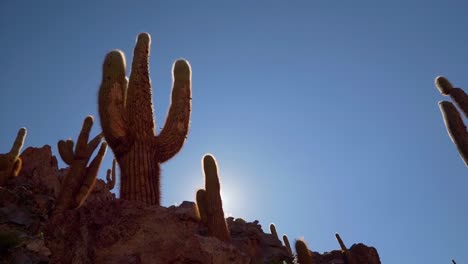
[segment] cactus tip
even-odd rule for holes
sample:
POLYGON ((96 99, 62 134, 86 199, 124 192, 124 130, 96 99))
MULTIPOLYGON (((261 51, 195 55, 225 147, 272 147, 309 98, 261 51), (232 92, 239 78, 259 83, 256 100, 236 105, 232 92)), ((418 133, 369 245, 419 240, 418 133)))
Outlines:
POLYGON ((149 33, 145 32, 141 33, 140 33, 137 38, 137 42, 143 42, 148 45, 149 45, 151 41, 151 37, 149 33))
POLYGON ((450 83, 448 79, 442 76, 437 76, 435 79, 435 85, 441 94, 445 96, 449 95, 451 91, 453 88, 452 84, 450 83))

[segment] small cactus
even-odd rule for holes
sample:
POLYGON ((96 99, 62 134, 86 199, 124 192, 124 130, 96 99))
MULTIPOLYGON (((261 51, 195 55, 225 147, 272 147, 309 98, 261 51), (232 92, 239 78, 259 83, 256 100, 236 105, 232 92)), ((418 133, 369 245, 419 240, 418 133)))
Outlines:
MULTIPOLYGON (((460 155, 465 163, 468 167, 468 134, 465 125, 459 112, 453 104, 453 103, 446 101, 440 101, 439 105, 449 136, 456 146, 460 155)), ((435 84, 442 95, 450 96, 455 103, 464 114, 468 118, 468 95, 460 88, 453 88, 452 84, 445 77, 439 76, 435 80, 435 84)))
POLYGON ((170 159, 179 152, 185 141, 189 128, 191 108, 191 71, 189 63, 184 60, 177 60, 173 66, 173 83, 171 103, 165 124, 161 132, 155 136, 155 122, 153 116, 152 91, 149 73, 150 37, 149 33, 142 33, 138 37, 134 52, 132 67, 129 80, 125 77, 126 65, 124 54, 118 50, 110 51, 104 60, 102 81, 99 91, 99 111, 102 129, 105 138, 114 153, 120 168, 120 195, 121 199, 139 201, 153 205, 160 205, 160 164, 170 159))
POLYGON ((99 168, 107 148, 107 143, 103 142, 98 152, 98 153, 88 166, 87 165, 94 151, 99 144, 102 138, 102 134, 98 135, 88 142, 90 131, 94 121, 92 116, 87 116, 85 119, 74 150, 73 149, 74 142, 70 139, 65 141, 61 139, 58 143, 58 149, 63 161, 70 166, 69 171, 65 177, 57 202, 56 209, 56 214, 67 209, 79 208, 84 202, 89 194, 93 189, 99 168))
POLYGON ((313 259, 312 255, 305 242, 306 241, 300 240, 296 240, 295 245, 296 250, 299 264, 313 264, 313 259))
POLYGON ((4 186, 10 177, 17 177, 22 167, 22 161, 20 157, 19 157, 21 149, 23 146, 25 138, 27 132, 25 128, 21 128, 18 132, 14 143, 9 153, 4 154, 0 154, 0 186, 4 186))
POLYGON ((356 264, 356 263, 352 257, 349 251, 345 245, 343 241, 338 233, 336 233, 335 236, 340 246, 342 254, 344 255, 346 260, 348 264, 356 264))
POLYGON ((220 192, 220 184, 218 176, 218 170, 215 158, 210 155, 205 155, 203 159, 203 166, 205 177, 205 189, 198 190, 196 196, 198 209, 200 214, 201 220, 208 228, 208 235, 216 237, 223 241, 230 241, 230 234, 225 221, 220 192))
POLYGON ((112 169, 108 169, 107 171, 106 178, 106 187, 110 190, 111 190, 115 187, 116 179, 116 161, 114 158, 112 164, 112 169))

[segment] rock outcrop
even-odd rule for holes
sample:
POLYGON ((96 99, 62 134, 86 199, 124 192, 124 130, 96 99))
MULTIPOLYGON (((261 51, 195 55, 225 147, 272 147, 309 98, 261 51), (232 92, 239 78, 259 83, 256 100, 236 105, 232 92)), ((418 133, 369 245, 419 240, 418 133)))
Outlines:
MULTIPOLYGON (((82 207, 74 210, 67 210, 52 217, 57 196, 67 169, 59 169, 49 146, 39 148, 28 148, 22 153, 23 170, 19 176, 9 181, 5 187, 0 187, 0 263, 182 263, 218 264, 225 263, 293 263, 293 258, 279 240, 273 235, 264 233, 258 221, 248 222, 242 219, 229 218, 226 220, 231 237, 230 241, 224 242, 212 237, 207 236, 207 228, 202 224, 195 202, 184 202, 179 206, 163 207, 152 205, 146 205, 137 201, 118 200, 101 179, 97 181, 93 191, 82 207)), ((352 245, 349 250, 356 263, 376 264, 380 263, 377 251, 362 244, 352 245)), ((320 254, 312 252, 316 264, 346 263, 341 251, 336 250, 329 253, 320 254)))

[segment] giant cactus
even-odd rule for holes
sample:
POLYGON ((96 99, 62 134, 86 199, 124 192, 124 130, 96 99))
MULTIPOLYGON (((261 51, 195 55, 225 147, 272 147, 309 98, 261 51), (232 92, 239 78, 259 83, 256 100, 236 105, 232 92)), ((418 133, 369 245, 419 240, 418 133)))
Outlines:
MULTIPOLYGON (((449 136, 456 146, 460 155, 464 161, 466 166, 468 166, 468 134, 465 126, 460 114, 456 108, 451 102, 445 101, 440 101, 439 105, 449 136)), ((439 76, 435 79, 435 84, 441 94, 447 96, 449 95, 467 118, 468 116, 468 95, 460 88, 453 88, 452 84, 445 77, 439 76)))
POLYGON ((226 241, 230 240, 230 234, 225 221, 223 208, 222 207, 222 202, 220 194, 220 184, 218 176, 218 170, 215 158, 210 155, 205 155, 203 159, 203 167, 205 175, 205 189, 198 190, 196 196, 197 204, 202 222, 208 227, 208 235, 216 237, 222 241, 226 241))
POLYGON ((5 185, 7 181, 10 177, 14 177, 18 176, 22 166, 22 161, 20 157, 19 157, 21 149, 23 145, 26 134, 26 128, 22 128, 18 131, 16 139, 9 153, 4 154, 0 154, 0 186, 5 185))
POLYGON ((141 201, 147 204, 160 205, 160 164, 168 160, 178 153, 182 147, 188 133, 191 108, 191 70, 187 61, 183 60, 176 61, 173 66, 173 83, 171 104, 165 124, 161 132, 156 137, 155 132, 155 122, 153 118, 152 91, 149 75, 150 34, 142 33, 138 37, 135 47, 129 82, 125 76, 126 66, 124 55, 121 51, 117 50, 109 52, 104 60, 102 81, 99 92, 99 111, 103 133, 106 140, 113 151, 120 167, 121 177, 120 197, 123 199, 141 201))
POLYGON ((98 135, 88 142, 90 131, 93 124, 93 117, 88 115, 85 119, 74 150, 73 149, 74 144, 73 140, 69 139, 65 141, 61 139, 58 143, 58 147, 59 153, 65 163, 70 166, 69 170, 65 178, 58 198, 55 212, 59 213, 67 209, 77 208, 81 206, 89 194, 92 190, 94 186, 99 168, 107 148, 107 143, 103 142, 96 156, 88 166, 87 165, 94 151, 102 140, 102 134, 98 135))

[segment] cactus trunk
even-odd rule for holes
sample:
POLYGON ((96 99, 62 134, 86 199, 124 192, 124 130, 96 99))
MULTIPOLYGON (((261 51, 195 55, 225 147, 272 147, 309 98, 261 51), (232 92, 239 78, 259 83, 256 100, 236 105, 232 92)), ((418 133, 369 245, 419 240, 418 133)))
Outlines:
POLYGON ((141 201, 147 204, 160 204, 159 185, 160 187, 159 177, 155 177, 160 174, 160 168, 158 163, 155 159, 152 150, 149 146, 139 142, 135 142, 130 150, 126 154, 118 159, 121 171, 121 185, 120 194, 122 199, 129 200, 141 201))

